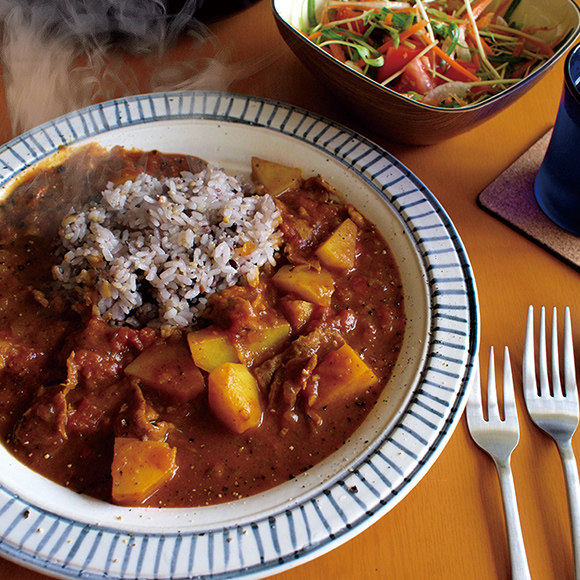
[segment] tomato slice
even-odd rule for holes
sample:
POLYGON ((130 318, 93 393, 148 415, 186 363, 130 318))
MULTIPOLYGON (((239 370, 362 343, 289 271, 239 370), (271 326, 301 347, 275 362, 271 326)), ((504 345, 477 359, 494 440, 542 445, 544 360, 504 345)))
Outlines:
MULTIPOLYGON (((357 17, 364 13, 361 11, 353 10, 349 8, 340 7, 336 9, 335 21, 339 21, 357 17)), ((354 33, 362 36, 368 28, 368 26, 364 24, 363 20, 361 19, 352 22, 339 25, 342 29, 350 30, 354 33)))
MULTIPOLYGON (((448 65, 442 72, 446 77, 453 81, 466 82, 472 82, 472 79, 465 74, 458 70, 448 65)), ((475 74, 477 73, 477 66, 473 63, 469 61, 458 60, 457 62, 467 71, 470 73, 475 74)))
POLYGON ((403 73, 399 82, 395 85, 394 90, 401 93, 416 92, 424 95, 439 84, 437 78, 433 76, 429 69, 430 64, 427 57, 422 57, 412 61, 407 67, 403 73))
POLYGON ((400 47, 389 47, 385 55, 384 64, 377 70, 376 77, 377 82, 381 83, 390 77, 404 67, 409 62, 413 59, 420 53, 420 49, 414 49, 398 46, 400 47))
MULTIPOLYGON (((452 81, 465 82, 472 82, 472 78, 452 67, 447 66, 440 71, 443 75, 452 81)), ((468 72, 476 75, 480 67, 473 61, 465 61, 461 60, 457 62, 468 72)), ((471 87, 470 92, 474 95, 478 95, 490 92, 490 87, 485 85, 475 86, 471 87)))

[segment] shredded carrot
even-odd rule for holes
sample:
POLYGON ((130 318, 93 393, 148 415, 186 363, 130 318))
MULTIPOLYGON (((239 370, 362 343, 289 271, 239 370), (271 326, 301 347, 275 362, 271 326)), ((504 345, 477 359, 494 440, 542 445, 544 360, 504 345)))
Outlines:
MULTIPOLYGON (((399 41, 401 42, 407 39, 416 34, 422 30, 427 26, 428 22, 424 20, 421 20, 416 23, 403 32, 399 36, 399 41)), ((376 49, 382 53, 386 53, 388 49, 395 45, 391 37, 389 40, 376 49)))
POLYGON ((414 7, 408 6, 410 7, 392 7, 388 9, 395 13, 403 14, 408 13, 415 13, 416 15, 416 11, 415 7, 414 7))
MULTIPOLYGON (((412 52, 411 56, 422 59, 430 74, 441 78, 444 83, 456 77, 468 82, 472 88, 467 97, 447 103, 453 106, 481 100, 522 79, 546 59, 554 55, 556 43, 551 40, 557 33, 556 29, 529 26, 522 29, 512 27, 504 22, 506 11, 512 12, 514 0, 455 0, 452 5, 451 0, 416 0, 408 3, 398 2, 379 8, 379 3, 356 0, 325 0, 325 6, 318 21, 311 15, 311 29, 303 31, 312 42, 341 62, 347 62, 370 79, 381 78, 389 73, 390 78, 381 81, 382 85, 388 84, 408 69, 408 62, 399 70, 391 72, 398 60, 389 57, 395 46, 412 52)), ((310 10, 315 2, 308 1, 310 10)))
POLYGON ((553 48, 543 42, 538 40, 532 35, 532 31, 539 30, 530 28, 521 30, 517 33, 506 27, 495 24, 490 26, 490 31, 498 31, 507 34, 511 34, 514 38, 518 38, 524 41, 524 43, 528 42, 536 46, 548 56, 553 56, 554 53, 553 48))
POLYGON ((515 46, 512 52, 512 55, 515 56, 519 56, 522 54, 524 47, 524 43, 523 41, 519 41, 515 46))
POLYGON ((486 8, 490 5, 493 0, 481 0, 477 5, 472 8, 472 11, 474 19, 477 20, 481 15, 486 8))
POLYGON ((415 34, 416 34, 422 30, 428 25, 428 21, 424 20, 420 20, 399 35, 400 41, 410 37, 415 34))
POLYGON ((528 43, 532 44, 536 46, 544 53, 548 56, 550 57, 554 55, 554 52, 552 48, 544 43, 536 39, 526 36, 524 39, 524 43, 528 43))
POLYGON ((458 63, 453 59, 448 56, 445 52, 436 45, 432 49, 436 55, 447 63, 453 68, 459 72, 463 74, 472 81, 477 82, 481 80, 475 75, 466 69, 458 63))
POLYGON ((477 25, 480 30, 483 29, 487 28, 492 21, 495 17, 494 13, 490 12, 489 12, 477 19, 477 25))
POLYGON ((524 63, 517 69, 513 71, 512 78, 524 78, 528 75, 531 68, 537 64, 538 60, 531 60, 533 61, 528 61, 524 63))
POLYGON ((338 60, 343 63, 347 60, 344 49, 341 45, 333 43, 327 46, 332 56, 338 60))
MULTIPOLYGON (((485 40, 485 39, 480 36, 480 41, 485 54, 489 56, 494 54, 493 50, 485 40)), ((477 48, 477 40, 475 36, 471 30, 467 32, 467 38, 470 42, 472 48, 477 48)))
POLYGON ((513 0, 504 0, 498 7, 495 11, 497 15, 503 15, 513 0))

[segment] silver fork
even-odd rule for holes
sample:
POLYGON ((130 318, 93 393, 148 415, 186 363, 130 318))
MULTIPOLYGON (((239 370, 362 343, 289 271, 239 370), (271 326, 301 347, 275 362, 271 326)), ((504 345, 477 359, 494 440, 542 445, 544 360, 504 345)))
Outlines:
POLYGON ((563 371, 564 381, 562 386, 560 375, 557 323, 557 309, 553 308, 551 347, 551 390, 548 372, 546 337, 545 308, 541 308, 538 364, 539 382, 536 382, 534 344, 533 307, 529 306, 528 313, 523 364, 523 376, 524 396, 529 415, 536 425, 555 440, 559 450, 564 470, 569 507, 575 566, 575 578, 580 580, 580 485, 577 465, 571 443, 571 439, 579 423, 579 409, 570 314, 569 308, 565 309, 563 351, 563 371))
POLYGON ((474 441, 492 457, 497 468, 502 494, 507 530, 511 562, 512 578, 516 580, 530 580, 530 574, 523 539, 510 461, 511 455, 519 440, 519 428, 514 393, 513 380, 508 348, 505 346, 503 376, 503 396, 504 418, 500 417, 496 388, 494 351, 492 346, 489 357, 487 391, 487 421, 484 416, 481 392, 481 384, 479 364, 476 365, 474 383, 466 408, 466 414, 469 430, 474 441))

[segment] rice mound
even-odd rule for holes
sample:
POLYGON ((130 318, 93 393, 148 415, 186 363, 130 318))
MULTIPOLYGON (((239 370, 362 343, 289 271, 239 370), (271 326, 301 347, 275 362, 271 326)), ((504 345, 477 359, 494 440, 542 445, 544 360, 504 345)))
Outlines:
POLYGON ((198 174, 183 172, 179 178, 158 178, 145 173, 116 187, 110 182, 98 201, 86 204, 78 211, 73 210, 61 223, 58 254, 63 260, 53 267, 53 275, 60 288, 92 300, 97 306, 99 315, 114 325, 169 327, 188 327, 205 308, 209 295, 241 282, 256 284, 261 266, 274 263, 283 238, 277 227, 282 219, 271 196, 256 194, 250 183, 209 165, 198 174))

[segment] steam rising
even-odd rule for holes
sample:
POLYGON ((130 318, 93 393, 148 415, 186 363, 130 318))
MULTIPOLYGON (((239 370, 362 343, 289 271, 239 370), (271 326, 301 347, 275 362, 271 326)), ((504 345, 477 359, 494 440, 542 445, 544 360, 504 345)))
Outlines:
POLYGON ((172 10, 170 0, 0 0, 0 56, 3 67, 7 102, 13 134, 18 134, 58 116, 93 103, 131 94, 187 89, 226 90, 233 80, 256 72, 265 63, 230 63, 227 50, 195 16, 204 0, 185 0, 172 10), (170 61, 166 52, 184 36, 190 37, 180 62, 170 61), (130 65, 138 61, 148 72, 146 81, 139 83, 130 65))

